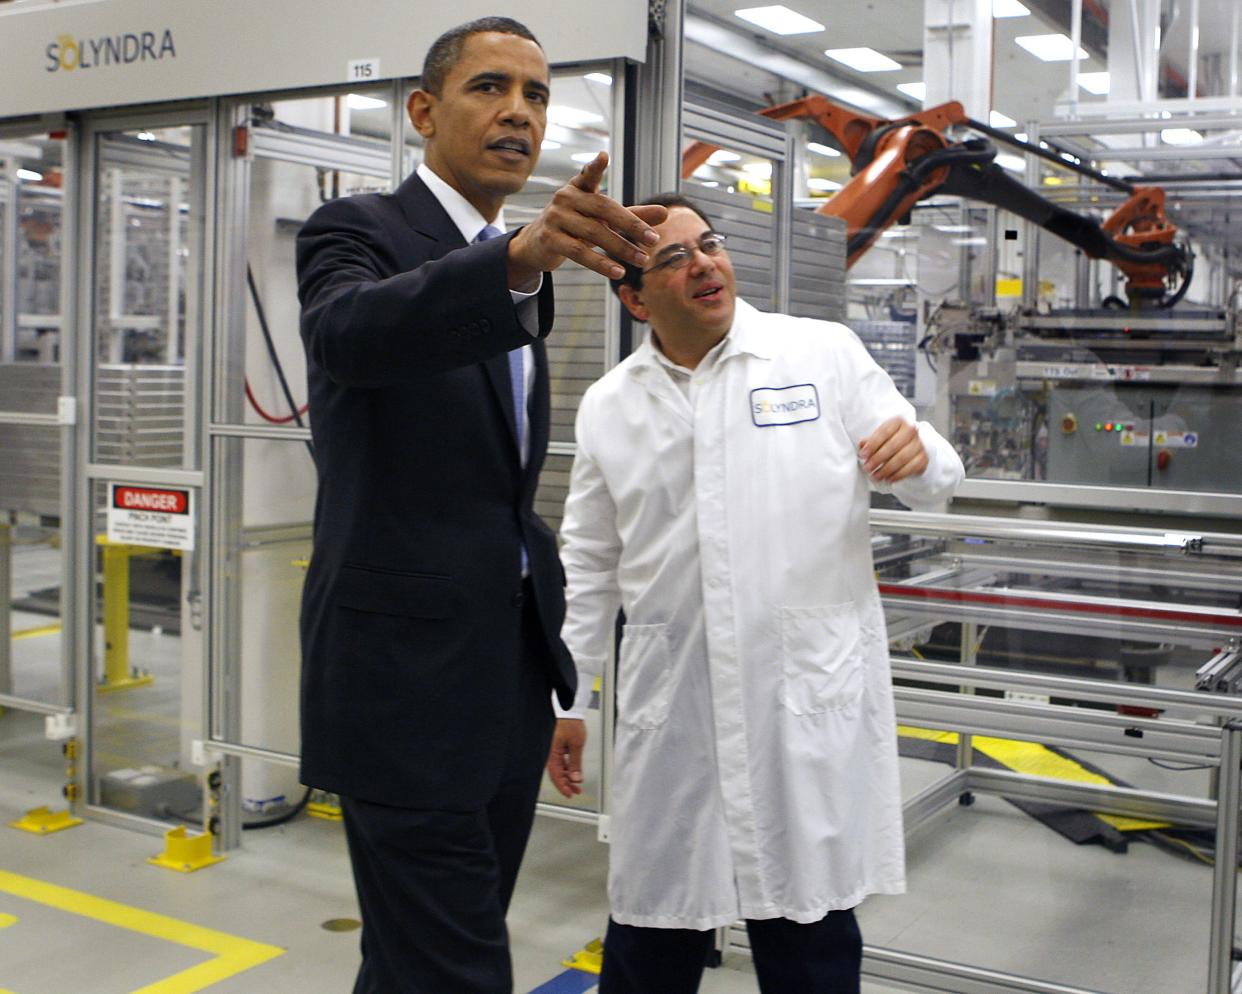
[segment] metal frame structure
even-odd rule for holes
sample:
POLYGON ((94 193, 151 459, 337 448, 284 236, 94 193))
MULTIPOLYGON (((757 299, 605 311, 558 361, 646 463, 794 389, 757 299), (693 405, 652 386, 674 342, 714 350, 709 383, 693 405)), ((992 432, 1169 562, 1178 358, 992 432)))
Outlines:
MULTIPOLYGON (((965 630, 961 663, 942 663, 899 656, 891 660, 898 722, 959 733, 955 768, 904 802, 905 834, 935 830, 937 814, 973 794, 1060 804, 1113 815, 1170 821, 1180 825, 1215 830, 1217 842, 1211 901, 1207 994, 1230 994, 1242 984, 1242 967, 1232 963, 1242 775, 1242 697, 980 667, 971 651, 975 608, 952 613, 939 608, 936 615, 960 620, 965 630), (1125 787, 1073 783, 973 765, 971 739, 975 734, 1112 754, 1211 766, 1216 797, 1203 798, 1125 787), (1051 699, 1106 705, 1114 710, 1052 704, 1051 699), (1022 699, 977 694, 982 690, 1023 695, 1022 699)), ((1168 532, 1152 529, 1002 520, 988 517, 873 510, 870 519, 875 530, 945 541, 963 538, 1019 542, 1025 547, 1190 555, 1206 552, 1242 559, 1242 538, 1233 534, 1168 532)), ((866 946, 862 973, 871 979, 913 990, 953 994, 1106 994, 1097 991, 881 947, 866 946)), ((723 936, 724 952, 750 953, 744 930, 734 925, 723 936)), ((1221 631, 1183 629, 1178 638, 1207 647, 1221 642, 1221 631)), ((910 600, 885 594, 885 609, 909 613, 910 600)), ((1021 626, 1042 628, 1036 608, 1021 612, 1021 626)), ((1190 577, 1210 589, 1213 575, 1190 577)), ((1064 620, 1050 620, 1047 627, 1065 631, 1064 620)), ((1215 575, 1216 580, 1236 584, 1236 575, 1215 575)), ((1241 629, 1234 628, 1231 644, 1237 650, 1241 629)), ((890 622, 890 637, 901 625, 890 622)))

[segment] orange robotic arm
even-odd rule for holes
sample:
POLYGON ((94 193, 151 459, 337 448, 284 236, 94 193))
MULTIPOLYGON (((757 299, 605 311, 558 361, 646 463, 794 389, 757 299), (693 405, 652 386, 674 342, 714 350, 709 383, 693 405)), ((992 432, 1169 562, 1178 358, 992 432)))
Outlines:
MULTIPOLYGON (((847 222, 847 266, 853 264, 886 228, 906 214, 916 202, 938 191, 995 204, 1031 221, 1081 248, 1088 256, 1110 260, 1127 276, 1127 294, 1136 302, 1169 306, 1183 295, 1192 273, 1192 258, 1186 247, 1174 243, 1176 229, 1164 214, 1164 191, 1150 187, 1138 188, 1085 167, 1069 165, 1054 154, 1026 144, 968 118, 955 100, 891 122, 857 113, 815 94, 760 112, 774 119, 813 118, 835 137, 852 162, 853 179, 816 210, 847 222), (951 141, 943 134, 951 125, 964 125, 1007 141, 1131 194, 1104 224, 1063 209, 1028 189, 994 164, 995 148, 986 140, 951 141), (1171 295, 1166 294, 1169 284, 1181 280, 1181 286, 1171 295)), ((703 164, 715 147, 697 142, 683 154, 683 178, 703 164)))

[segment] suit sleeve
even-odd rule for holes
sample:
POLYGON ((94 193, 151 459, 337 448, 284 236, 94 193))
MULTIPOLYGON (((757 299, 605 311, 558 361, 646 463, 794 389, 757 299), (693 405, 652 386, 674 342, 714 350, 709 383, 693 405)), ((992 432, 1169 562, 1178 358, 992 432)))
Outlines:
POLYGON ((856 446, 884 422, 895 416, 915 425, 928 458, 928 465, 922 473, 891 484, 868 481, 874 490, 893 494, 905 505, 915 509, 934 505, 952 496, 964 477, 964 470, 960 458, 950 444, 926 421, 917 421, 915 409, 897 389, 888 375, 875 361, 857 336, 846 327, 838 325, 842 360, 836 369, 842 401, 842 416, 848 433, 856 446))
MULTIPOLYGON (((325 204, 306 222, 297 241, 301 333, 309 356, 333 381, 350 386, 383 386, 477 362, 530 343, 532 334, 521 325, 507 282, 507 249, 511 235, 441 253, 444 246, 397 226, 378 199, 346 198, 325 204), (426 260, 412 268, 398 256, 397 246, 424 238, 426 260)), ((547 335, 552 323, 551 279, 545 278, 537 302, 539 335, 547 335)))
POLYGON ((591 453, 591 404, 589 390, 579 410, 576 426, 577 446, 561 530, 562 545, 561 556, 566 576, 566 614, 561 634, 578 670, 578 691, 573 710, 556 709, 559 717, 583 717, 591 695, 594 677, 603 674, 614 635, 616 616, 621 604, 617 572, 622 545, 616 526, 616 508, 603 473, 591 453))

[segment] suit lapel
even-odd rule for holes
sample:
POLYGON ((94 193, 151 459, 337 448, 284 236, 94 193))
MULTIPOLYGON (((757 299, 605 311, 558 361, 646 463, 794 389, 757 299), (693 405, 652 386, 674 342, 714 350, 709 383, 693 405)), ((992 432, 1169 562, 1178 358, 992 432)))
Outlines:
POLYGON ((547 447, 550 429, 550 404, 549 373, 546 346, 542 338, 531 343, 535 367, 534 383, 532 389, 533 397, 528 399, 528 409, 530 413, 530 455, 526 469, 528 486, 533 486, 531 481, 537 479, 547 447))
MULTIPOLYGON (((417 173, 412 173, 398 188, 394 195, 412 229, 444 246, 444 252, 467 246, 460 231, 431 191, 417 173)), ((513 452, 517 453, 517 435, 507 354, 503 353, 479 363, 504 416, 513 452)))
POLYGON ((517 438, 511 378, 508 361, 508 353, 502 353, 486 360, 481 364, 505 415, 505 419, 509 432, 512 451, 517 456, 517 438))

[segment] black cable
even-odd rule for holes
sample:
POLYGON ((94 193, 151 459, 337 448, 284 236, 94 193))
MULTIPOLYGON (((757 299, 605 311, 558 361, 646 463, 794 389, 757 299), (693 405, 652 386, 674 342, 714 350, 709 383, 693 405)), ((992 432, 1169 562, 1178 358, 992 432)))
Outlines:
POLYGON ((937 169, 988 163, 995 157, 995 148, 982 139, 936 150, 921 157, 909 165, 901 175, 901 181, 874 213, 847 241, 847 259, 863 249, 881 231, 888 226, 903 200, 918 189, 927 174, 937 169))
MULTIPOLYGON (((247 261, 247 280, 261 329, 271 361, 278 377, 281 388, 294 419, 299 427, 305 427, 297 405, 294 400, 285 375, 282 364, 276 351, 250 264, 247 261)), ((313 459, 314 453, 313 446, 310 440, 305 441, 306 446, 313 459)))
POLYGON ((1001 131, 979 121, 968 118, 966 122, 971 128, 1065 168, 1098 181, 1122 192, 1133 194, 1136 187, 1127 182, 1110 176, 1083 164, 1066 160, 1060 154, 1031 143, 1020 140, 1007 132, 1001 131))
POLYGON ((1214 764, 1192 764, 1182 765, 1166 763, 1153 757, 1147 757, 1148 762, 1160 768, 1172 771, 1179 772, 1194 771, 1214 768, 1214 764))

